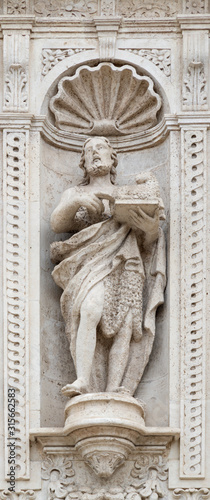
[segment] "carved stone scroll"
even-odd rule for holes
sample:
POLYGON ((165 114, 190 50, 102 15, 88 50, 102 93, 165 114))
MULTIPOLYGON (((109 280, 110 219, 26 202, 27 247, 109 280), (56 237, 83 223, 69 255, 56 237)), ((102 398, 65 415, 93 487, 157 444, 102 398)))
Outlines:
POLYGON ((129 18, 133 17, 134 18, 160 18, 171 17, 177 14, 179 6, 178 0, 173 0, 173 2, 169 2, 167 3, 162 0, 153 0, 149 2, 145 0, 140 1, 138 0, 118 0, 117 12, 118 14, 129 18))
POLYGON ((168 494, 167 486, 168 472, 166 464, 167 452, 161 453, 156 450, 151 453, 148 448, 143 447, 143 451, 139 450, 135 456, 130 461, 129 468, 125 474, 125 481, 121 487, 118 482, 98 482, 98 486, 96 489, 95 479, 92 475, 90 469, 86 470, 84 464, 82 465, 84 472, 88 473, 86 477, 87 481, 84 485, 78 479, 77 472, 74 468, 75 462, 69 458, 67 448, 65 453, 56 452, 56 448, 49 453, 42 464, 42 479, 47 482, 48 496, 48 500, 66 499, 67 500, 73 499, 80 500, 138 500, 145 499, 158 500, 160 497, 166 499, 168 494))
POLYGON ((206 242, 205 214, 206 208, 206 160, 205 156, 206 140, 206 130, 182 130, 182 137, 183 162, 182 169, 182 234, 181 238, 182 250, 182 266, 181 289, 182 302, 181 325, 181 399, 182 403, 181 420, 181 439, 180 472, 182 478, 201 478, 204 474, 205 428, 205 332, 206 328, 205 323, 206 312, 205 297, 206 242))
POLYGON ((9 412, 7 397, 9 388, 15 390, 15 421, 14 438, 16 442, 16 479, 27 479, 29 475, 29 453, 28 430, 28 389, 27 376, 28 354, 28 289, 27 280, 28 266, 27 243, 27 180, 26 163, 28 132, 19 132, 4 131, 4 156, 5 160, 4 173, 4 210, 5 214, 4 243, 4 267, 5 271, 4 280, 4 300, 5 320, 4 325, 5 347, 5 423, 5 454, 6 476, 9 470, 8 457, 9 450, 8 441, 12 436, 8 424, 9 412))
POLYGON ((67 2, 64 0, 35 0, 34 5, 34 12, 36 16, 59 17, 66 17, 74 19, 87 19, 92 17, 98 14, 98 0, 89 0, 85 2, 75 2, 74 0, 70 0, 67 2))

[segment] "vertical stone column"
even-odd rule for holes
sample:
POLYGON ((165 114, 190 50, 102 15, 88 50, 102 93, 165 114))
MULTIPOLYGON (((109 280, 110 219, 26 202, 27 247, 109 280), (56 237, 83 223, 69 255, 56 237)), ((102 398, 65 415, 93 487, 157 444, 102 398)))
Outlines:
MULTIPOLYGON (((27 115, 29 104, 29 77, 28 73, 30 28, 23 20, 17 27, 7 18, 2 26, 3 34, 3 50, 4 62, 3 73, 4 83, 3 110, 5 114, 3 137, 3 155, 4 237, 3 265, 4 269, 4 364, 5 430, 5 479, 7 479, 11 468, 7 458, 10 451, 7 443, 13 439, 15 443, 16 480, 26 480, 30 478, 29 455, 29 296, 28 277, 29 263, 28 259, 29 249, 28 238, 29 194, 28 184, 29 172, 29 131, 30 119, 27 115), (15 425, 9 427, 9 422, 13 423, 11 408, 8 404, 9 389, 15 389, 15 425)), ((3 6, 8 15, 14 3, 9 2, 3 6)))
POLYGON ((16 449, 17 478, 25 479, 29 478, 29 448, 28 433, 29 429, 28 408, 28 380, 27 376, 28 368, 28 247, 27 243, 28 227, 28 131, 22 131, 11 129, 5 129, 3 137, 4 171, 4 271, 4 303, 5 319, 4 323, 5 345, 5 364, 4 368, 5 378, 5 450, 6 478, 9 471, 8 455, 9 451, 8 443, 10 439, 15 438, 16 449), (8 405, 8 389, 15 389, 15 428, 8 426, 12 406, 8 405))
POLYGON ((203 478, 205 471, 205 354, 206 332, 205 276, 206 268, 206 145, 206 128, 182 128, 181 137, 182 156, 181 177, 181 246, 182 250, 181 267, 181 379, 181 443, 180 466, 180 476, 184 478, 203 478))
MULTIPOLYGON (((208 120, 204 119, 203 111, 208 110, 207 93, 208 69, 208 32, 205 27, 205 23, 201 26, 198 18, 183 16, 181 22, 181 26, 183 33, 183 53, 182 114, 180 118, 181 134, 181 247, 181 379, 181 437, 180 460, 180 478, 202 480, 205 476, 205 387, 206 377, 205 362, 206 340, 206 294, 205 285, 206 263, 206 183, 207 161, 206 136, 208 120)), ((185 5, 185 12, 191 14, 194 4, 188 1, 185 5)), ((206 3, 201 1, 200 6, 205 11, 206 3)))

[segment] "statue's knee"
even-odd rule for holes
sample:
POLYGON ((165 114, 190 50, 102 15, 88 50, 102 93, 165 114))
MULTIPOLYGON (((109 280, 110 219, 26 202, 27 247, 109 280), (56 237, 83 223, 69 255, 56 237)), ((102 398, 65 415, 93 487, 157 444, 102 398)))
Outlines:
POLYGON ((80 316, 81 318, 85 318, 87 322, 91 323, 98 323, 100 320, 103 308, 103 304, 98 300, 97 299, 92 297, 93 298, 86 297, 86 298, 82 304, 80 312, 80 316))

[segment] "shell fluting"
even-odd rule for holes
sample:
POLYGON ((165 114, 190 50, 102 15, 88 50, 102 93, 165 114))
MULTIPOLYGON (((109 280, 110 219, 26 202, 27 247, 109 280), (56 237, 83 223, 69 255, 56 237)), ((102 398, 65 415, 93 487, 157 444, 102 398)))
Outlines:
POLYGON ((121 135, 130 134, 147 130, 157 124, 157 114, 162 105, 161 98, 155 91, 152 79, 148 77, 138 75, 133 67, 126 65, 122 67, 118 67, 111 63, 100 63, 97 67, 81 66, 72 77, 63 77, 58 84, 58 93, 50 100, 50 108, 55 116, 55 124, 59 129, 82 134, 102 135, 121 135))

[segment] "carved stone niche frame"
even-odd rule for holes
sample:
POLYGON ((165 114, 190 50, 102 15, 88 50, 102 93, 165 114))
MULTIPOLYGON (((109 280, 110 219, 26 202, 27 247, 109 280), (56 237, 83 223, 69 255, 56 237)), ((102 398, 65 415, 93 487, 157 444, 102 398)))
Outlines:
MULTIPOLYGON (((113 394, 103 393, 75 397, 66 405, 65 414, 65 427, 42 427, 38 429, 31 429, 30 433, 32 441, 37 439, 48 457, 64 455, 82 463, 93 474, 105 481, 113 476, 120 466, 127 463, 127 457, 141 456, 151 451, 164 453, 173 439, 179 438, 179 430, 176 426, 172 427, 146 427, 144 420, 144 407, 139 401, 122 394, 113 394)), ((162 102, 162 107, 160 113, 157 105, 157 121, 151 129, 138 131, 138 133, 113 135, 109 137, 114 148, 120 153, 141 151, 163 143, 171 128, 171 117, 169 111, 168 101, 161 86, 153 76, 144 70, 124 63, 117 60, 112 63, 100 63, 96 61, 88 61, 83 64, 83 70, 87 72, 89 67, 92 74, 104 65, 110 68, 111 72, 119 74, 124 70, 129 71, 136 79, 141 78, 148 82, 153 81, 155 90, 159 95, 162 102)), ((49 101, 55 103, 56 95, 59 91, 57 87, 58 81, 71 79, 75 74, 79 75, 82 69, 75 66, 62 74, 51 84, 41 110, 41 114, 46 117, 42 122, 41 133, 44 145, 48 143, 47 147, 60 148, 65 151, 70 151, 74 154, 80 152, 83 144, 89 134, 70 131, 56 127, 52 112, 53 104, 49 110, 49 101)), ((102 136, 102 130, 98 130, 102 136)))
MULTIPOLYGON (((168 118, 170 111, 168 100, 162 86, 158 81, 156 76, 151 78, 150 72, 140 67, 134 63, 130 64, 122 59, 116 59, 111 62, 102 62, 96 58, 80 64, 75 64, 56 78, 48 91, 43 103, 41 113, 45 118, 42 128, 42 135, 46 140, 59 147, 73 151, 80 151, 85 140, 92 135, 104 135, 111 141, 114 148, 123 152, 148 148, 162 142, 168 133, 168 118), (145 127, 139 123, 139 127, 134 124, 133 114, 135 108, 134 89, 130 88, 131 99, 124 100, 124 107, 120 112, 120 116, 116 115, 120 100, 126 92, 126 77, 129 73, 132 82, 139 83, 142 79, 142 86, 139 91, 145 86, 145 96, 148 92, 148 99, 155 99, 155 94, 159 95, 157 104, 153 104, 153 118, 149 124, 149 117, 143 116, 142 123, 145 119, 149 125, 145 127), (65 122, 65 115, 58 111, 63 107, 65 111, 65 94, 74 92, 78 91, 77 95, 74 95, 71 102, 74 107, 74 111, 68 119, 76 123, 71 127, 65 122), (111 107, 106 85, 109 78, 111 82, 109 89, 113 97, 113 103, 111 107), (105 110, 102 110, 101 91, 105 102, 105 110), (125 128, 125 123, 130 119, 130 130, 125 128), (109 126, 104 127, 109 118, 109 126), (79 93, 81 97, 78 101, 79 93), (77 124, 75 119, 77 114, 77 124)), ((130 80, 127 76, 127 86, 130 80)))

